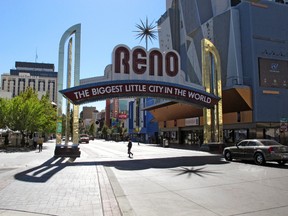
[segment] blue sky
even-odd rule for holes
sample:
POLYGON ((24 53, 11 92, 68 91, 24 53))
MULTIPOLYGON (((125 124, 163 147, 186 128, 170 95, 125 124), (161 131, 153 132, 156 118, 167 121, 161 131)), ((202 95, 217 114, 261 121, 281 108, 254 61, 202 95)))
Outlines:
MULTIPOLYGON (((150 23, 155 22, 165 13, 166 1, 164 0, 57 0, 0 0, 0 26, 1 30, 0 51, 0 74, 9 72, 15 65, 15 61, 22 61, 35 62, 36 54, 37 53, 37 63, 54 63, 56 72, 58 69, 58 54, 59 42, 62 35, 68 28, 78 23, 81 23, 81 49, 80 78, 86 78, 104 75, 104 69, 112 61, 111 56, 114 47, 119 44, 127 44, 130 48, 140 45, 145 47, 145 40, 140 43, 140 39, 136 39, 135 25, 140 23, 140 19, 144 21, 147 17, 150 23)), ((104 109, 106 103, 101 102, 86 104, 84 106, 96 106, 98 110, 104 109)), ((158 39, 153 44, 149 43, 148 48, 158 47, 158 39)))

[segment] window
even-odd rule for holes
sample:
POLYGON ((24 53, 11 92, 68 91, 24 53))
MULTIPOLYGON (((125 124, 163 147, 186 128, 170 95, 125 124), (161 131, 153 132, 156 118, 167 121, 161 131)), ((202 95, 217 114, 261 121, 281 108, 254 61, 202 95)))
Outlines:
POLYGON ((259 145, 255 142, 254 141, 250 141, 247 146, 257 146, 259 145))
POLYGON ((241 2, 241 0, 231 0, 231 6, 235 6, 241 2))
POLYGON ((237 145, 240 147, 243 147, 248 145, 248 141, 243 141, 237 145))

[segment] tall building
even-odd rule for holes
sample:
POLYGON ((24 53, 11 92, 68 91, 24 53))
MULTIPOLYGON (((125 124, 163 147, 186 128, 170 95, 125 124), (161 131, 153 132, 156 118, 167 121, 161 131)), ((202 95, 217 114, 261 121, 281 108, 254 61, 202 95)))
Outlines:
POLYGON ((84 106, 83 109, 83 119, 88 119, 92 120, 94 118, 95 121, 95 117, 93 116, 93 112, 96 111, 96 107, 89 106, 91 107, 84 106))
MULTIPOLYGON (((287 23, 282 21, 288 19, 288 5, 283 1, 273 1, 263 0, 257 1, 223 0, 219 1, 211 0, 167 0, 167 12, 159 19, 158 24, 161 29, 159 36, 160 47, 163 51, 171 49, 177 50, 181 57, 181 68, 185 73, 186 81, 202 85, 201 40, 207 38, 215 45, 219 52, 221 60, 222 80, 223 94, 222 92, 224 131, 224 142, 233 143, 244 138, 273 138, 284 144, 288 143, 287 129, 288 115, 288 54, 287 23)), ((203 109, 193 105, 183 104, 170 101, 163 101, 147 108, 159 123, 160 133, 173 143, 186 144, 193 144, 200 143, 203 139, 203 109)))
POLYGON ((50 97, 51 101, 56 103, 57 99, 57 75, 58 73, 54 71, 54 64, 41 63, 23 62, 15 62, 15 69, 10 69, 10 74, 5 73, 1 75, 2 92, 10 92, 13 98, 18 95, 29 87, 33 88, 38 94, 39 99, 48 92, 50 97))
POLYGON ((133 99, 119 98, 114 98, 112 99, 106 99, 106 125, 109 127, 113 127, 120 126, 124 128, 128 128, 128 120, 129 116, 128 114, 129 106, 129 102, 133 99))
MULTIPOLYGON (((93 123, 94 125, 96 130, 96 114, 97 112, 96 107, 94 107, 90 106, 90 107, 85 106, 83 107, 82 116, 83 124, 84 130, 89 131, 89 127, 90 128, 93 123)), ((81 132, 84 133, 84 131, 81 132)))

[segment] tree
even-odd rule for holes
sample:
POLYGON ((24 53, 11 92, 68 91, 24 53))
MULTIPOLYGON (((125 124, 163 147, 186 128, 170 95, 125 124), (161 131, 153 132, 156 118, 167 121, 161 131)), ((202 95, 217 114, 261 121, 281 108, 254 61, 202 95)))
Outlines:
POLYGON ((7 125, 8 121, 8 111, 11 105, 11 101, 7 99, 0 98, 0 108, 1 106, 0 113, 0 128, 5 128, 8 124, 7 125))
POLYGON ((63 112, 62 114, 62 137, 65 136, 66 126, 66 116, 63 112))
POLYGON ((19 95, 20 96, 15 97, 11 100, 12 104, 11 105, 8 114, 9 112, 9 127, 13 130, 17 130, 21 132, 22 136, 21 144, 24 145, 25 143, 25 132, 34 132, 37 128, 39 131, 39 122, 38 120, 41 116, 41 107, 38 101, 39 101, 36 94, 34 90, 30 88, 29 88, 24 92, 19 95))
MULTIPOLYGON (((11 101, 7 99, 4 99, 0 98, 0 128, 6 128, 6 126, 8 126, 9 119, 8 118, 9 115, 8 112, 11 105, 11 101)), ((8 145, 9 143, 8 136, 7 132, 4 136, 4 145, 8 145)))
POLYGON ((18 96, 14 97, 10 102, 9 108, 6 113, 7 113, 7 121, 6 119, 7 124, 12 130, 16 130, 20 131, 22 135, 22 139, 21 144, 24 145, 26 141, 24 140, 25 134, 37 132, 44 133, 53 133, 56 129, 56 111, 53 107, 49 99, 49 95, 48 94, 42 97, 41 100, 38 99, 37 94, 32 88, 28 88, 18 96))
POLYGON ((95 136, 95 124, 96 123, 92 122, 89 129, 89 135, 95 136))
POLYGON ((42 117, 40 122, 42 131, 48 133, 48 134, 53 133, 56 131, 57 112, 54 108, 50 101, 49 96, 47 93, 46 95, 41 98, 40 103, 42 107, 42 117))
POLYGON ((118 125, 117 128, 117 130, 119 133, 121 140, 124 140, 125 137, 127 132, 127 128, 122 127, 122 125, 118 125))
POLYGON ((104 137, 104 139, 107 139, 108 132, 108 128, 109 129, 107 125, 105 124, 102 128, 101 132, 104 137))

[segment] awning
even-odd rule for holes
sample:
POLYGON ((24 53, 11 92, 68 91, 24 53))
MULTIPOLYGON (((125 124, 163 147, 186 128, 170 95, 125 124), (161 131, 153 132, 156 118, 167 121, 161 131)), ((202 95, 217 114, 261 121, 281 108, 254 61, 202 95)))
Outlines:
POLYGON ((223 113, 237 112, 242 111, 246 111, 251 110, 253 109, 252 100, 252 91, 250 87, 248 86, 233 86, 235 87, 229 89, 223 90, 222 99, 223 97, 222 103, 223 101, 223 113))
MULTIPOLYGON (((188 118, 197 117, 203 116, 203 109, 196 105, 192 104, 176 103, 178 102, 169 101, 169 102, 158 104, 154 106, 146 107, 145 110, 148 110, 154 117, 156 121, 166 121, 171 120, 188 118)), ((245 111, 252 110, 252 89, 248 86, 233 86, 233 88, 226 89, 222 91, 223 113, 228 113, 232 112, 245 111)))
POLYGON ((148 110, 152 114, 157 121, 164 121, 178 119, 188 118, 202 116, 203 114, 203 110, 197 106, 196 106, 192 104, 174 103, 165 106, 159 107, 149 107, 151 108, 145 110, 148 110))

